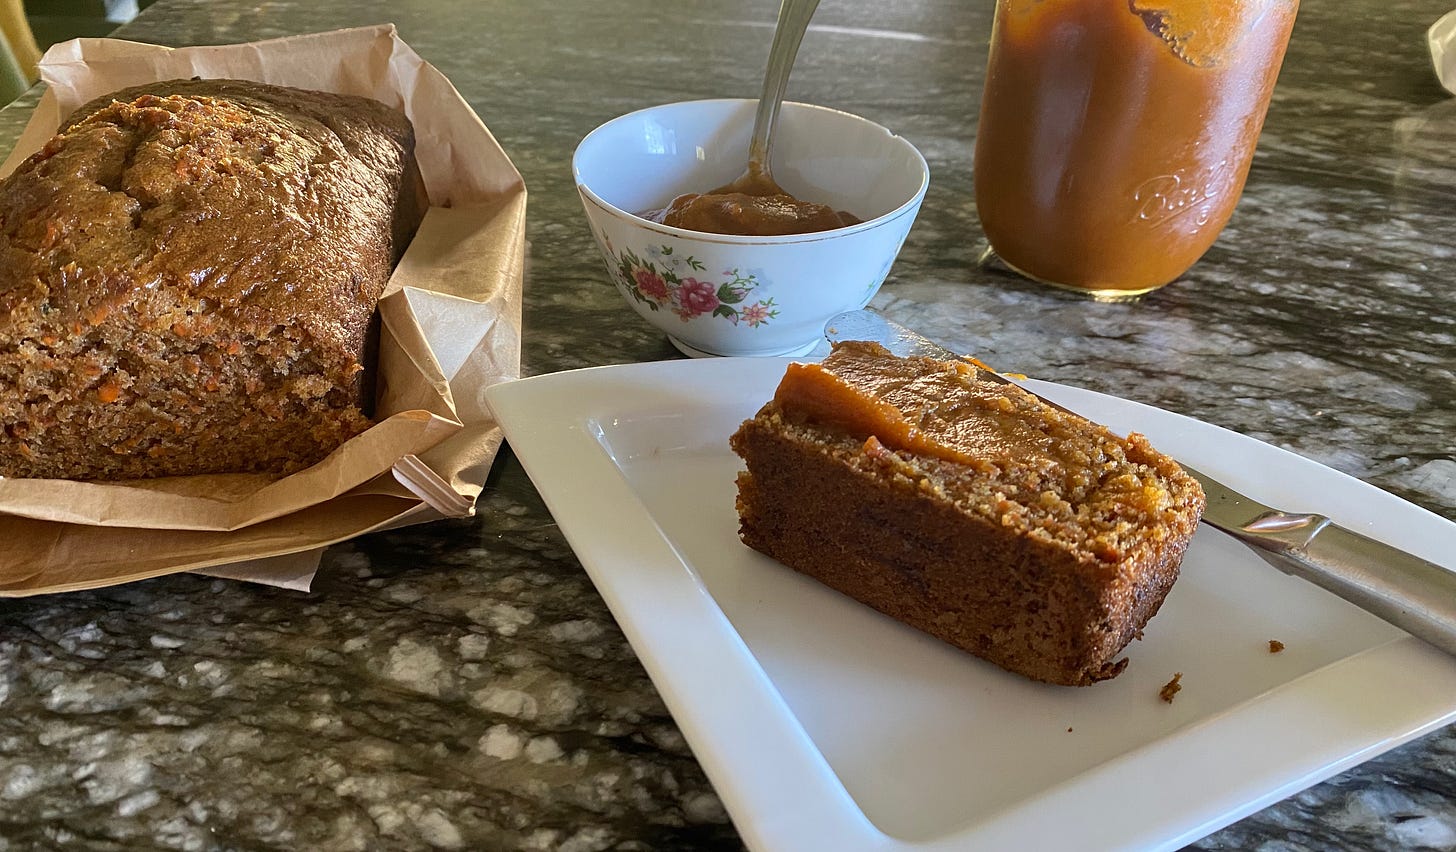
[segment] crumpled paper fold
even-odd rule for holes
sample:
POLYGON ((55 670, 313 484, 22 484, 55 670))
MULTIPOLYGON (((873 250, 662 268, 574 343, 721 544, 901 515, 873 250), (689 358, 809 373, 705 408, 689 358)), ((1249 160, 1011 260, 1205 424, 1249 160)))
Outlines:
POLYGON ((1456 95, 1456 9, 1436 21, 1427 31, 1427 39, 1433 62, 1435 72, 1443 87, 1449 92, 1456 95))

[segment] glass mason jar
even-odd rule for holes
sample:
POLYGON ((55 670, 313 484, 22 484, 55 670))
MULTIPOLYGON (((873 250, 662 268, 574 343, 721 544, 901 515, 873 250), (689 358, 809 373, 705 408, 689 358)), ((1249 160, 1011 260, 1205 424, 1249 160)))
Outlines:
POLYGON ((1205 253, 1228 219, 1241 193, 1297 10, 1298 0, 998 0, 975 150, 975 186, 978 211, 990 246, 1006 265, 1027 277, 1102 298, 1126 298, 1149 292, 1179 277, 1205 253))

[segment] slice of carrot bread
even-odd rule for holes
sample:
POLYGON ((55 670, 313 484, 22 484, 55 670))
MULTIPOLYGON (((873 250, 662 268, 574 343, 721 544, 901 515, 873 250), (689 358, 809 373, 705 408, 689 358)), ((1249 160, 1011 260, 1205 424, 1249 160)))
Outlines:
POLYGON ((791 364, 773 399, 731 437, 732 447, 747 463, 738 480, 741 537, 746 544, 884 613, 1014 672, 1055 684, 1085 685, 1116 676, 1127 663, 1118 654, 1157 611, 1172 586, 1205 504, 1200 485, 1136 434, 1121 438, 1103 427, 1054 407, 1015 386, 989 380, 971 364, 894 356, 875 343, 841 343, 822 364, 791 364))

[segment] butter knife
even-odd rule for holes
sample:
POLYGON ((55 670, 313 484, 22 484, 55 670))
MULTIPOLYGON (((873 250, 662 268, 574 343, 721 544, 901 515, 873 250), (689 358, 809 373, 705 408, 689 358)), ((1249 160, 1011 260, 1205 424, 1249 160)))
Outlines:
MULTIPOLYGON (((1200 482, 1208 499, 1202 522, 1237 539, 1279 570, 1309 581, 1449 654, 1456 655, 1456 572, 1341 526, 1320 514, 1287 512, 1260 503, 1182 462, 1183 469, 1200 482)), ((870 310, 857 310, 835 316, 825 326, 828 341, 865 340, 877 342, 901 357, 919 355, 957 361, 964 357, 870 310)), ((993 371, 984 371, 993 382, 1014 383, 993 371)))

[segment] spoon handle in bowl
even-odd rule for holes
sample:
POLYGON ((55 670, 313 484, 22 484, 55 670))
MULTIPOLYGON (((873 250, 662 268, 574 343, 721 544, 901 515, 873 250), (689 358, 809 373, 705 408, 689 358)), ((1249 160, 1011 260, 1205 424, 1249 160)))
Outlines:
POLYGON ((756 167, 765 174, 770 173, 771 132, 776 122, 779 109, 785 94, 789 77, 800 45, 810 20, 818 6, 819 0, 783 0, 778 16, 774 37, 769 54, 762 93, 758 105, 749 154, 750 171, 756 167))

